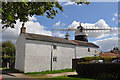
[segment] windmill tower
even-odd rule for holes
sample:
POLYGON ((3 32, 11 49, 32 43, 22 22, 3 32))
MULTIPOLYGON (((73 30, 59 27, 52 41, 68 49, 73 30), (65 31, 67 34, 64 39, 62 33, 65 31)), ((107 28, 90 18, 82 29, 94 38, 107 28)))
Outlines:
MULTIPOLYGON (((86 34, 87 30, 88 32, 91 31, 96 31, 103 30, 101 31, 108 30, 112 30, 109 28, 102 28, 98 29, 94 28, 90 29, 92 28, 88 29, 85 29, 82 25, 81 27, 81 22, 80 25, 76 28, 78 29, 51 29, 54 30, 67 31, 75 31, 75 40, 84 41, 88 42, 88 39, 86 34)), ((67 32, 67 34, 68 34, 68 33, 67 32)))
POLYGON ((88 42, 87 36, 85 32, 84 33, 85 28, 82 27, 81 24, 80 22, 80 27, 79 25, 75 31, 75 40, 86 41, 88 42))

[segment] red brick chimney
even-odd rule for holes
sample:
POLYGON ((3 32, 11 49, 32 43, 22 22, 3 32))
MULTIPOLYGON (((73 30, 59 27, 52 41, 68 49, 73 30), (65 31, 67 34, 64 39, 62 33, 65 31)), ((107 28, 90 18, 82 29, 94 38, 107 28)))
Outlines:
POLYGON ((26 33, 26 27, 24 27, 24 23, 23 22, 21 29, 21 33, 26 33))

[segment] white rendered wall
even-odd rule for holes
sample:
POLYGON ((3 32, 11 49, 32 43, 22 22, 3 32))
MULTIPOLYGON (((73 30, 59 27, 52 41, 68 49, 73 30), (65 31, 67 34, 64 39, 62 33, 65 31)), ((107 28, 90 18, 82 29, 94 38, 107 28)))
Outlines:
POLYGON ((77 46, 76 49, 76 58, 80 58, 85 57, 93 56, 98 53, 98 48, 90 47, 77 46), (90 48, 90 52, 88 52, 88 48, 90 48), (96 51, 95 52, 95 50, 96 50, 96 51))
POLYGON ((57 44, 53 43, 55 44, 53 45, 57 45, 57 49, 53 49, 53 57, 56 56, 57 57, 57 61, 55 62, 54 60, 52 64, 53 70, 57 70, 61 69, 72 68, 72 59, 75 58, 75 45, 63 44, 55 43, 57 44))
POLYGON ((25 57, 25 39, 24 34, 21 34, 21 36, 20 34, 16 43, 16 52, 15 65, 15 69, 22 71, 24 71, 24 67, 25 57))
POLYGON ((75 54, 74 52, 75 46, 73 45, 64 44, 56 43, 49 42, 30 40, 26 40, 26 47, 25 54, 26 52, 25 57, 26 55, 25 62, 25 73, 30 72, 38 72, 42 71, 51 70, 51 67, 52 69, 52 70, 56 70, 68 68, 72 68, 72 58, 75 58, 75 54), (54 62, 53 59, 51 64, 51 50, 52 52, 52 60, 55 55, 57 58, 57 62, 54 62), (50 46, 55 45, 57 46, 57 49, 52 49, 54 48, 50 46), (52 67, 51 66, 52 64, 52 67))
POLYGON ((26 40, 26 44, 25 47, 26 45, 25 50, 26 48, 25 54, 26 52, 25 57, 26 55, 25 64, 25 73, 30 72, 39 72, 43 71, 50 70, 50 59, 51 61, 50 55, 51 51, 51 47, 50 43, 41 41, 30 40, 26 40))
POLYGON ((56 70, 68 68, 72 68, 72 59, 76 58, 75 57, 75 55, 77 59, 78 58, 90 56, 94 56, 95 52, 95 49, 97 52, 97 48, 94 48, 90 47, 90 52, 88 52, 88 47, 79 46, 67 44, 55 43, 42 41, 30 40, 25 40, 24 36, 25 35, 21 34, 18 39, 16 43, 16 57, 15 68, 21 71, 24 71, 25 73, 30 72, 39 72, 49 70, 51 70, 52 67, 52 70, 56 70), (53 57, 57 57, 57 61, 53 61, 53 59, 51 64, 51 53, 52 55, 52 60, 53 58, 53 57), (57 47, 57 49, 53 49, 53 45, 56 45, 57 47))

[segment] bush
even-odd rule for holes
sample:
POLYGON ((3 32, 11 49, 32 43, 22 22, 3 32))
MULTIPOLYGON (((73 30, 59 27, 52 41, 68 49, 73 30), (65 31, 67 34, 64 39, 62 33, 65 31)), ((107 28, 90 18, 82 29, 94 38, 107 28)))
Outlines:
POLYGON ((109 76, 115 78, 116 77, 120 77, 120 63, 79 63, 81 64, 77 64, 76 71, 79 75, 88 76, 93 76, 94 77, 105 74, 107 75, 111 75, 109 76))
POLYGON ((111 62, 113 59, 114 58, 116 57, 85 57, 83 58, 85 62, 89 62, 93 60, 104 60, 104 62, 111 62))

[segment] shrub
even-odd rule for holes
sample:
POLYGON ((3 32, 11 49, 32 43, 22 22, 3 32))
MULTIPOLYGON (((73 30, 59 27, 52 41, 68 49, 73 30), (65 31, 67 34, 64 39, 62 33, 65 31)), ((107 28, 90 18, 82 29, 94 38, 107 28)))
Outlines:
POLYGON ((114 57, 85 57, 83 58, 85 62, 89 62, 93 60, 104 60, 104 62, 111 62, 112 61, 114 57))
POLYGON ((78 65, 77 63, 76 72, 80 75, 87 76, 91 76, 95 77, 100 75, 103 74, 111 75, 111 77, 120 77, 120 63, 79 63, 78 65))

